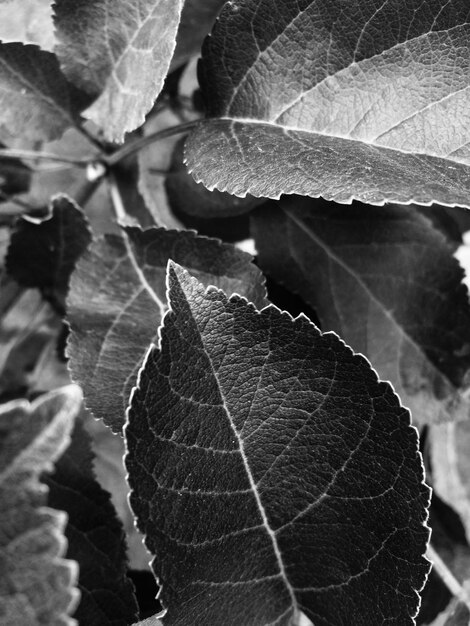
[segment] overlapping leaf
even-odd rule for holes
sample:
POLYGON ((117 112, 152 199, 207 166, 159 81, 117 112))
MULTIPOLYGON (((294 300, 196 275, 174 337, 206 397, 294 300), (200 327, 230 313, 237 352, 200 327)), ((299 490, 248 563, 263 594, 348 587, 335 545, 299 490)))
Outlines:
POLYGON ((265 304, 264 280, 260 272, 251 262, 251 256, 217 240, 197 236, 192 232, 168 231, 156 228, 143 231, 137 228, 125 228, 123 237, 111 235, 94 242, 79 264, 72 278, 68 306, 71 335, 68 350, 73 378, 83 386, 86 403, 96 417, 102 418, 116 433, 121 431, 130 392, 135 383, 136 375, 149 345, 157 340, 157 331, 166 308, 165 272, 168 260, 173 259, 191 269, 204 283, 218 286, 230 293, 239 293, 260 306, 265 304))
POLYGON ((382 204, 387 201, 470 205, 470 14, 467 0, 407 0, 387 1, 302 0, 298 2, 279 2, 275 0, 238 0, 226 4, 205 46, 199 74, 210 119, 189 137, 186 153, 188 165, 198 183, 242 196, 247 193, 276 199, 282 193, 318 196, 348 204, 355 198, 371 204, 382 204))
POLYGON ((419 423, 448 419, 464 419, 470 416, 470 405, 467 393, 470 382, 470 312, 467 289, 462 283, 463 271, 452 255, 453 248, 430 222, 412 208, 393 206, 378 209, 359 205, 344 207, 302 198, 291 198, 258 212, 253 218, 254 231, 261 267, 303 297, 318 313, 324 330, 335 330, 355 349, 368 357, 382 379, 391 381, 404 404, 411 409, 413 419, 419 423))
POLYGON ((60 195, 52 198, 49 216, 42 220, 21 219, 17 224, 11 238, 7 259, 7 272, 22 286, 39 288, 47 299, 63 312, 65 307, 65 300, 71 275, 77 261, 91 241, 91 235, 87 219, 76 203, 65 195, 60 195))
POLYGON ((123 141, 125 133, 141 126, 161 89, 173 54, 183 0, 92 0, 56 0, 54 7, 56 31, 60 43, 56 50, 65 73, 71 81, 98 98, 85 113, 86 117, 94 121, 103 131, 106 138, 112 141, 123 141))
POLYGON ((18 137, 26 135, 29 140, 42 140, 47 141, 59 137, 69 127, 77 123, 84 101, 80 93, 64 78, 54 54, 40 50, 36 45, 23 45, 19 43, 0 43, 0 126, 7 136, 18 137))
POLYGON ((73 616, 80 624, 88 626, 126 626, 137 618, 137 606, 131 581, 126 575, 127 566, 126 551, 123 528, 111 503, 109 494, 101 488, 95 477, 92 464, 93 459, 89 438, 81 425, 77 423, 72 434, 71 444, 56 464, 54 473, 44 479, 50 490, 48 502, 50 506, 66 510, 68 518, 65 534, 68 543, 67 558, 78 562, 80 566, 78 585, 81 596, 80 602, 73 616))
POLYGON ((70 433, 81 404, 81 392, 76 386, 69 386, 40 398, 30 405, 27 401, 13 401, 0 408, 0 500, 2 508, 0 519, 0 622, 6 626, 24 624, 39 626, 43 624, 71 625, 76 623, 69 616, 78 601, 78 593, 75 587, 77 575, 77 563, 63 559, 66 544, 63 532, 67 517, 63 512, 47 507, 47 490, 40 480, 41 473, 53 470, 53 465, 70 441, 70 433))
POLYGON ((161 330, 160 348, 150 350, 131 401, 125 433, 128 451, 126 461, 131 489, 131 504, 150 551, 156 555, 153 566, 162 588, 159 598, 168 611, 162 620, 164 625, 291 625, 302 611, 317 626, 337 624, 412 626, 419 602, 417 592, 423 585, 429 567, 423 557, 428 536, 425 524, 428 497, 417 447, 417 435, 391 387, 378 379, 366 360, 352 352, 335 334, 323 334, 303 316, 294 320, 271 305, 260 312, 239 296, 228 298, 218 289, 204 287, 181 268, 169 263, 169 310, 161 330))

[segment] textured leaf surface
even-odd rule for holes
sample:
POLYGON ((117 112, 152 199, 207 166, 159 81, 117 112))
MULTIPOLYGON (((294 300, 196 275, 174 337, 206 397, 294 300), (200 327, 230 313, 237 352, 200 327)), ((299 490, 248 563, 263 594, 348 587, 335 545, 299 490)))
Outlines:
POLYGON ((88 626, 126 626, 137 618, 137 606, 131 581, 126 576, 127 565, 125 540, 122 525, 117 518, 115 510, 111 503, 109 494, 101 488, 95 477, 92 464, 93 460, 89 437, 81 425, 77 423, 73 432, 71 444, 56 464, 54 473, 44 480, 50 489, 48 504, 55 508, 62 508, 67 512, 68 521, 65 533, 68 543, 67 558, 78 562, 80 566, 78 586, 81 595, 80 603, 73 616, 81 624, 88 626))
POLYGON ((335 330, 357 351, 366 354, 382 379, 391 381, 405 406, 411 409, 413 419, 419 423, 448 419, 464 419, 470 416, 470 405, 466 394, 470 381, 470 313, 467 288, 462 284, 463 272, 453 255, 453 248, 430 222, 412 208, 392 206, 380 208, 362 206, 342 207, 303 198, 292 198, 258 211, 253 219, 255 237, 261 268, 297 293, 318 312, 324 330, 335 330))
POLYGON ((168 611, 162 619, 164 625, 290 625, 301 609, 317 626, 348 625, 411 624, 418 607, 417 590, 423 586, 428 567, 423 555, 429 534, 424 525, 429 492, 424 485, 416 432, 410 425, 410 417, 388 384, 380 382, 364 358, 354 354, 335 334, 323 334, 303 316, 294 320, 271 305, 260 312, 236 295, 228 300, 220 290, 204 287, 175 264, 169 264, 170 308, 161 331, 161 348, 151 347, 132 398, 125 430, 128 451, 126 461, 131 489, 131 504, 150 551, 156 555, 153 566, 163 588, 159 598, 168 611))
POLYGON ((61 195, 52 199, 49 216, 43 220, 19 219, 12 235, 7 258, 7 271, 18 283, 26 287, 35 287, 40 289, 44 296, 63 312, 65 308, 65 300, 71 275, 77 261, 91 242, 91 235, 87 219, 76 203, 65 195, 61 195))
POLYGON ((293 3, 274 0, 238 0, 226 4, 205 46, 199 72, 210 120, 188 138, 186 162, 198 182, 242 196, 247 193, 274 198, 284 193, 320 196, 346 204, 355 198, 375 205, 386 201, 469 205, 470 183, 470 10, 467 0, 395 0, 354 2, 349 0, 302 0, 293 3))
POLYGON ((56 49, 64 71, 71 81, 98 98, 84 114, 103 129, 105 137, 112 141, 123 141, 125 133, 142 125, 162 87, 174 49, 183 0, 71 0, 55 0, 55 21, 57 36, 61 42, 56 49))
POLYGON ((197 236, 191 232, 168 231, 156 228, 143 231, 137 228, 125 228, 125 236, 108 236, 95 242, 80 262, 72 278, 68 306, 71 335, 68 348, 72 377, 82 386, 88 408, 116 432, 121 432, 129 396, 144 356, 151 342, 156 341, 158 328, 166 308, 165 272, 168 260, 173 259, 192 270, 206 285, 213 284, 231 293, 239 293, 260 306, 265 303, 264 279, 259 271, 251 262, 251 256, 217 240, 197 236))
POLYGON ((69 127, 77 123, 83 100, 77 91, 67 81, 61 71, 56 57, 52 53, 40 50, 36 45, 23 45, 19 43, 0 44, 0 127, 13 137, 27 135, 29 140, 49 140, 57 138, 69 127))
POLYGON ((69 386, 41 397, 32 404, 21 400, 11 402, 0 407, 0 499, 2 510, 0 521, 0 622, 5 626, 15 626, 19 624, 56 626, 76 623, 69 616, 79 598, 75 586, 78 571, 76 563, 62 558, 65 548, 63 532, 67 517, 63 512, 47 507, 47 489, 39 480, 42 473, 53 469, 53 464, 70 441, 70 433, 81 404, 81 392, 76 386, 69 386))

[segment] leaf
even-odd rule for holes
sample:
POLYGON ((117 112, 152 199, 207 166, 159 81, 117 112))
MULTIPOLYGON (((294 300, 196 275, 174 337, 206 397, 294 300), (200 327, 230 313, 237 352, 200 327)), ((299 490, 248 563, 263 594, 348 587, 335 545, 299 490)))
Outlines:
MULTIPOLYGON (((430 448, 433 476, 433 486, 439 497, 452 507, 459 513, 466 532, 467 539, 470 539, 470 464, 468 451, 470 442, 470 425, 468 421, 464 423, 457 423, 433 425, 430 434, 430 448)), ((470 579, 470 570, 467 575, 470 579)))
POLYGON ((70 441, 70 432, 81 404, 81 392, 76 386, 68 386, 41 397, 31 404, 23 400, 12 401, 0 408, 0 498, 2 509, 0 520, 0 578, 2 582, 0 593, 0 618, 3 626, 13 626, 21 624, 34 626, 42 624, 57 625, 76 624, 69 616, 78 601, 78 593, 75 587, 77 575, 77 563, 62 559, 66 544, 63 534, 67 516, 62 512, 47 507, 47 488, 39 480, 43 472, 51 472, 53 465, 70 441))
POLYGON ((163 625, 291 625, 301 609, 316 626, 390 624, 411 625, 419 603, 417 591, 422 588, 429 568, 423 556, 429 534, 425 526, 429 490, 423 483, 423 471, 417 447, 417 434, 389 384, 380 382, 366 360, 353 352, 333 333, 323 335, 304 315, 294 319, 271 305, 260 312, 238 295, 228 298, 216 288, 207 289, 176 265, 170 262, 168 282, 170 308, 160 332, 160 348, 151 347, 131 400, 125 432, 128 453, 125 460, 131 488, 131 504, 150 551, 157 556, 152 565, 162 588, 159 598, 166 609, 163 625))
POLYGON ((302 194, 350 204, 352 199, 381 205, 385 202, 458 205, 470 207, 470 20, 467 0, 400 0, 388 1, 302 0, 298 2, 279 2, 275 0, 237 0, 226 4, 209 38, 205 42, 199 75, 210 120, 200 125, 188 140, 186 151, 187 164, 197 182, 244 197, 246 193, 261 197, 277 198, 282 194, 302 194))
POLYGON ((209 33, 216 18, 226 0, 185 0, 181 16, 181 21, 178 30, 176 40, 176 46, 172 61, 172 67, 177 67, 187 62, 191 57, 200 53, 201 46, 205 36, 209 33))
POLYGON ((69 84, 61 72, 58 62, 54 54, 41 50, 36 45, 23 45, 19 43, 0 43, 0 126, 11 137, 27 135, 29 140, 50 140, 60 137, 68 127, 78 124, 80 111, 84 102, 79 91, 69 84))
POLYGON ((136 528, 134 518, 128 502, 129 488, 126 478, 126 474, 123 459, 125 453, 124 440, 120 437, 116 437, 113 433, 103 422, 93 419, 90 414, 86 424, 87 432, 91 435, 94 455, 93 467, 99 484, 110 493, 112 502, 121 521, 126 535, 127 551, 130 569, 148 571, 149 567, 150 556, 143 543, 143 538, 136 528))
POLYGON ((111 235, 94 242, 79 264, 72 278, 67 308, 69 312, 68 319, 71 329, 68 351, 72 376, 83 388, 87 407, 117 433, 121 432, 129 397, 139 369, 150 344, 157 339, 157 330, 167 306, 166 301, 165 273, 168 260, 172 258, 190 268, 204 283, 223 287, 226 291, 239 293, 262 307, 265 303, 264 280, 260 272, 251 262, 251 256, 217 240, 197 236, 192 232, 181 232, 155 228, 144 231, 132 227, 123 229, 123 237, 111 235))
POLYGON ((91 234, 88 222, 83 212, 76 203, 65 195, 57 195, 51 201, 49 215, 43 220, 22 219, 18 221, 12 234, 7 259, 7 272, 22 286, 39 288, 44 296, 61 312, 65 312, 65 302, 70 278, 76 263, 91 242, 91 234))
POLYGON ((196 183, 194 179, 188 172, 183 162, 184 137, 176 146, 174 151, 170 171, 165 180, 165 186, 171 208, 175 213, 182 212, 191 216, 206 218, 214 218, 240 215, 246 213, 264 201, 251 196, 241 198, 216 190, 210 191, 201 184, 196 183))
POLYGON ((85 112, 85 116, 99 126, 108 140, 122 142, 126 132, 134 130, 143 124, 145 118, 162 88, 174 49, 183 0, 139 0, 132 2, 120 0, 56 0, 54 7, 56 34, 60 42, 56 49, 64 72, 71 81, 98 98, 85 112))
POLYGON ((126 626, 137 618, 138 609, 131 581, 126 575, 127 565, 125 535, 121 524, 117 517, 109 495, 98 483, 93 471, 93 458, 89 437, 81 425, 77 423, 73 432, 71 444, 56 464, 54 473, 44 480, 50 489, 49 502, 50 506, 64 509, 68 515, 68 522, 65 533, 68 543, 67 558, 79 562, 80 570, 78 585, 81 595, 80 603, 74 614, 74 618, 81 624, 89 626, 126 626))
POLYGON ((2 18, 0 22, 0 40, 6 41, 38 44, 42 50, 52 51, 55 43, 52 19, 51 0, 18 0, 8 1, 1 7, 2 18))
POLYGON ((65 365, 66 364, 58 360, 57 345, 62 326, 61 320, 54 312, 48 303, 44 301, 38 291, 20 289, 13 281, 1 284, 0 300, 0 400, 3 401, 52 389, 70 382, 65 365))
POLYGON ((317 311, 324 330, 335 330, 357 351, 368 357, 382 379, 391 381, 402 401, 411 411, 414 421, 420 424, 453 419, 468 419, 470 408, 467 392, 470 382, 470 313, 467 288, 461 284, 464 273, 452 255, 454 248, 428 221, 411 207, 386 206, 380 209, 364 206, 341 207, 302 198, 286 199, 278 205, 258 212, 253 219, 256 244, 262 269, 297 293, 317 311))

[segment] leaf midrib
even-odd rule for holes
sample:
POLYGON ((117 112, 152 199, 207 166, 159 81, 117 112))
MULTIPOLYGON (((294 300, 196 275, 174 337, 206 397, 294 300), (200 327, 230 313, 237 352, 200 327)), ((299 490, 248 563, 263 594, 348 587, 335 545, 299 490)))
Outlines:
MULTIPOLYGON (((293 586, 291 584, 287 576, 282 556, 275 533, 270 525, 255 482, 244 447, 243 439, 236 428, 222 388, 220 384, 210 355, 206 348, 197 320, 193 317, 193 321, 199 335, 199 339, 203 348, 211 369, 211 373, 215 382, 223 407, 231 428, 237 441, 244 468, 261 517, 262 523, 271 541, 273 549, 279 569, 279 573, 283 581, 291 599, 293 612, 293 616, 299 613, 299 609, 293 586)), ((192 314, 191 304, 188 301, 188 307, 192 314)), ((275 623, 280 619, 280 615, 275 623)))

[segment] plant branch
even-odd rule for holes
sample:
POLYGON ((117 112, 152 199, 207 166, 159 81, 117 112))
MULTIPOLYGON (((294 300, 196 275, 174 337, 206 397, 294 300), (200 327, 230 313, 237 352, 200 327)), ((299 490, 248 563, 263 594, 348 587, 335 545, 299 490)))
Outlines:
POLYGON ((0 149, 0 158, 15 158, 25 160, 44 160, 58 162, 64 164, 70 164, 82 168, 86 168, 90 162, 96 160, 96 158, 88 157, 79 159, 71 157, 59 155, 54 153, 42 152, 38 152, 27 150, 4 148, 6 149, 0 149))
POLYGON ((426 556, 432 563, 435 570, 454 597, 455 597, 461 602, 465 604, 470 611, 470 595, 456 578, 431 544, 429 544, 426 556))
POLYGON ((177 134, 186 134, 202 122, 202 120, 198 119, 166 128, 136 140, 133 142, 124 146, 108 157, 102 157, 108 166, 113 166, 130 156, 138 152, 149 145, 177 134))

